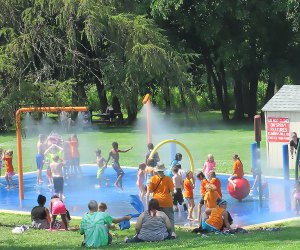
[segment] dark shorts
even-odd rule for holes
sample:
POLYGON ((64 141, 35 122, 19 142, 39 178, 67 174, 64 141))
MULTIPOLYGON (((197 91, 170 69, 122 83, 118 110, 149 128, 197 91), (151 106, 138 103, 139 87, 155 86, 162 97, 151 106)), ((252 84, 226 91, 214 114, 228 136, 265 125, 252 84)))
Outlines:
POLYGON ((201 199, 199 203, 199 204, 204 205, 204 200, 202 196, 201 199))
POLYGON ((54 192, 57 193, 63 193, 64 181, 63 177, 53 177, 54 192))
POLYGON ((36 161, 37 169, 41 169, 42 170, 43 169, 44 161, 44 155, 42 154, 37 154, 36 157, 36 161))
POLYGON ((126 175, 125 174, 121 167, 120 167, 119 163, 113 163, 112 166, 115 171, 116 171, 117 175, 117 177, 122 176, 126 175))
POLYGON ((179 203, 181 206, 184 201, 182 193, 182 189, 180 188, 176 188, 176 193, 174 193, 173 200, 173 204, 176 205, 179 203))

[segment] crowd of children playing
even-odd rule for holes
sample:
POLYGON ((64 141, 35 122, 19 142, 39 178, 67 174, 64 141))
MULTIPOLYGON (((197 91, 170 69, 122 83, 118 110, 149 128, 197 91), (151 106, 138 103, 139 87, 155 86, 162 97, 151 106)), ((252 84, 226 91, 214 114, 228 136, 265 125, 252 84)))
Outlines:
MULTIPOLYGON (((224 227, 228 229, 232 221, 230 215, 226 210, 227 202, 222 199, 221 183, 216 174, 217 165, 212 154, 209 153, 201 171, 195 175, 192 171, 186 171, 181 167, 182 154, 177 153, 167 169, 161 162, 157 152, 149 159, 155 145, 149 143, 145 161, 138 166, 136 184, 139 191, 139 197, 142 202, 153 207, 146 216, 155 217, 155 204, 158 203, 163 216, 167 216, 167 223, 171 225, 167 228, 170 237, 176 238, 174 223, 174 212, 180 212, 182 205, 183 212, 187 211, 187 220, 198 222, 202 229, 210 231, 219 231, 224 227), (200 193, 201 197, 197 209, 197 218, 194 217, 195 202, 194 195, 196 180, 200 181, 200 193), (152 195, 153 199, 149 201, 152 195)), ((45 164, 47 168, 48 185, 54 188, 50 203, 50 211, 45 207, 46 197, 40 194, 37 199, 39 206, 33 207, 31 214, 33 228, 62 229, 68 230, 70 216, 63 201, 64 197, 63 193, 64 181, 72 176, 81 176, 80 157, 78 139, 75 133, 65 140, 59 134, 52 133, 47 137, 41 134, 37 143, 36 163, 37 167, 37 185, 43 184, 42 171, 45 164), (56 220, 57 215, 61 215, 62 223, 56 220)), ((80 232, 85 235, 90 233, 84 229, 90 220, 98 219, 104 222, 107 234, 100 239, 89 239, 83 243, 88 246, 98 246, 110 244, 112 238, 109 229, 112 223, 117 223, 123 220, 129 220, 131 216, 115 219, 105 213, 107 205, 101 202, 98 209, 95 201, 91 201, 88 207, 90 212, 85 215, 81 223, 80 232)), ((98 183, 97 188, 101 188, 104 184, 108 185, 109 181, 104 174, 108 164, 112 159, 112 167, 117 175, 114 186, 119 189, 123 190, 122 179, 125 174, 119 163, 119 153, 128 152, 132 147, 126 150, 120 150, 117 142, 113 142, 107 160, 102 156, 100 148, 96 150, 96 162, 98 167, 97 176, 98 183)), ((0 149, 0 177, 3 165, 5 169, 5 177, 7 184, 6 189, 15 188, 13 177, 15 173, 12 163, 13 151, 0 149)), ((236 153, 233 157, 233 175, 227 179, 236 189, 235 179, 244 177, 243 164, 236 153)), ((293 193, 297 215, 300 210, 300 182, 297 181, 293 193)), ((258 170, 254 170, 254 181, 252 189, 256 189, 258 170)), ((262 177, 262 186, 267 187, 267 181, 262 177)), ((135 238, 134 241, 128 240, 127 242, 138 242, 142 239, 135 238)))

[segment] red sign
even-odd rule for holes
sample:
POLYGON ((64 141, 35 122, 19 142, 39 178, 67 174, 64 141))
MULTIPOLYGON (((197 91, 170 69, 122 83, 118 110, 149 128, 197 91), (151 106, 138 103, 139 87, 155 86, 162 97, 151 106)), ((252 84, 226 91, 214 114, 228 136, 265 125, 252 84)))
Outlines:
POLYGON ((267 138, 268 142, 289 142, 290 138, 290 126, 289 119, 287 118, 272 117, 268 117, 267 122, 267 138))

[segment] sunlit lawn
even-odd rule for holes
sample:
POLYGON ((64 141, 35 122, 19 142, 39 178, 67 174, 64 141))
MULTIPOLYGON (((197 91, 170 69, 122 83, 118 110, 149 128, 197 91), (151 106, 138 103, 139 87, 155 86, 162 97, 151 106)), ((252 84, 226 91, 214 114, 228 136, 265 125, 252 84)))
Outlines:
MULTIPOLYGON (((157 243, 148 243, 126 244, 124 242, 125 236, 134 236, 134 226, 131 226, 131 229, 122 231, 118 230, 113 231, 114 237, 112 246, 100 248, 103 249, 201 249, 273 249, 298 249, 300 242, 299 232, 300 228, 300 220, 268 226, 270 227, 281 226, 283 231, 270 232, 256 229, 250 230, 248 234, 223 235, 207 234, 208 237, 202 237, 199 235, 191 233, 192 228, 177 228, 177 233, 178 239, 174 240, 157 243)), ((71 224, 72 230, 68 232, 63 231, 51 232, 43 230, 36 230, 30 229, 22 234, 13 234, 11 231, 15 226, 24 224, 30 226, 30 215, 20 215, 0 213, 1 222, 0 223, 0 249, 65 249, 80 249, 81 242, 83 238, 80 234, 78 228, 80 221, 75 219, 71 220, 71 224)))

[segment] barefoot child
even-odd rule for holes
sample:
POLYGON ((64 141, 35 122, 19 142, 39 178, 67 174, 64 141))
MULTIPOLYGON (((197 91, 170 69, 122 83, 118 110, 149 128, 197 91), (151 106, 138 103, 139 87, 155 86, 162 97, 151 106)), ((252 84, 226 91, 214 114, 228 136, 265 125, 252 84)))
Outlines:
POLYGON ((139 166, 139 167, 137 175, 137 180, 136 185, 138 186, 139 190, 139 197, 142 202, 143 200, 143 199, 146 193, 145 178, 145 173, 146 165, 145 163, 141 163, 139 166))
POLYGON ((82 170, 80 164, 80 154, 78 148, 79 145, 77 136, 76 134, 72 134, 70 138, 71 154, 72 158, 72 162, 73 174, 77 175, 79 173, 81 177, 82 175, 82 170))
POLYGON ((209 172, 211 171, 215 171, 216 166, 216 162, 214 160, 214 156, 212 154, 208 154, 207 161, 204 163, 203 170, 202 170, 208 180, 209 176, 209 172))
POLYGON ((201 197, 200 201, 198 205, 198 208, 197 219, 200 223, 201 226, 201 209, 204 204, 204 199, 203 199, 206 193, 206 185, 210 183, 209 182, 205 177, 204 173, 203 172, 199 172, 196 177, 197 177, 199 181, 201 181, 200 189, 200 193, 201 197))
POLYGON ((233 157, 234 164, 233 167, 234 170, 233 175, 228 178, 228 180, 233 186, 235 191, 236 186, 235 182, 232 180, 239 178, 243 178, 244 174, 243 167, 243 165, 238 155, 236 153, 233 157))
POLYGON ((122 152, 127 152, 133 148, 133 147, 130 148, 126 150, 122 150, 118 149, 118 144, 117 142, 113 142, 112 145, 113 148, 111 150, 107 161, 105 166, 106 168, 109 161, 111 157, 112 159, 112 166, 114 170, 115 170, 117 174, 117 178, 114 184, 115 186, 116 187, 121 189, 122 190, 123 190, 122 183, 122 177, 123 177, 125 173, 124 172, 120 166, 119 159, 119 153, 122 152))
POLYGON ((193 220, 193 210, 195 206, 194 201, 194 194, 193 190, 195 187, 195 179, 192 171, 188 171, 186 175, 186 179, 184 181, 184 196, 186 200, 187 198, 188 204, 188 220, 193 220))
POLYGON ((10 185, 9 181, 11 182, 12 186, 12 188, 15 188, 15 185, 12 178, 15 175, 14 170, 12 163, 12 159, 13 151, 11 150, 6 150, 8 151, 4 151, 3 162, 4 160, 5 170, 5 176, 7 184, 7 189, 10 189, 10 185))
POLYGON ((57 195, 58 193, 58 196, 62 201, 63 195, 64 181, 62 168, 64 164, 57 154, 53 157, 53 161, 50 164, 50 168, 51 168, 53 183, 54 187, 54 191, 57 195))
POLYGON ((172 178, 174 186, 174 194, 173 199, 174 211, 177 212, 179 211, 178 206, 179 203, 181 206, 184 201, 182 191, 183 185, 183 181, 181 175, 179 175, 179 168, 177 167, 173 167, 173 176, 172 178))
POLYGON ((39 137, 39 139, 37 143, 37 153, 36 157, 37 173, 37 184, 39 185, 43 183, 42 172, 44 164, 45 157, 44 153, 47 147, 46 140, 47 139, 45 135, 40 134, 39 137))
POLYGON ((96 186, 100 188, 104 180, 106 183, 107 186, 108 184, 108 179, 104 178, 103 175, 104 171, 106 167, 106 165, 105 167, 106 162, 104 158, 101 154, 101 150, 99 148, 96 152, 96 162, 98 166, 97 176, 98 182, 98 186, 96 186))

